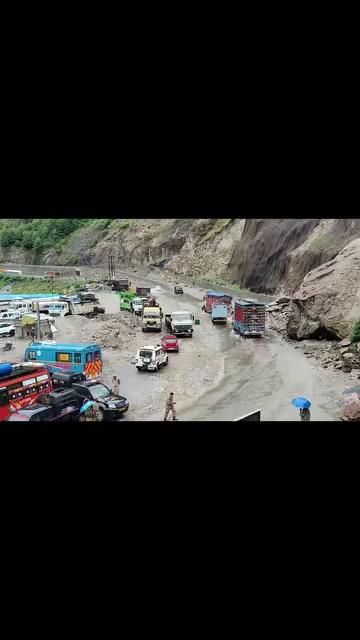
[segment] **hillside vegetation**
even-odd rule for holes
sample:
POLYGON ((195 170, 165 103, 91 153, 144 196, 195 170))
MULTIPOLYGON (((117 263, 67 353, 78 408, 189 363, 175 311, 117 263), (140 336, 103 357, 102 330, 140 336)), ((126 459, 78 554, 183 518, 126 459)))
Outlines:
POLYGON ((82 218, 66 218, 64 219, 24 219, 14 220, 8 219, 0 220, 0 245, 3 250, 13 246, 24 250, 33 251, 35 255, 40 257, 46 249, 55 248, 60 252, 71 234, 80 228, 92 226, 96 228, 104 229, 113 221, 110 219, 103 219, 97 220, 82 218))
POLYGON ((260 293, 280 292, 293 295, 308 272, 335 258, 349 242, 360 237, 360 221, 356 219, 231 219, 227 218, 199 219, 176 218, 156 219, 68 219, 26 219, 0 221, 0 262, 15 264, 81 265, 106 267, 111 252, 117 270, 135 267, 161 268, 165 276, 180 278, 185 277, 224 285, 231 284, 260 293))

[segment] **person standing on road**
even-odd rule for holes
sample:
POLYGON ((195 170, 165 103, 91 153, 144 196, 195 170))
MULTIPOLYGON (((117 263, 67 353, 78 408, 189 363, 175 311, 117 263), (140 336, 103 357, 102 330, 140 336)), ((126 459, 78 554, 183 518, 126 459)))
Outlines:
POLYGON ((30 337, 31 335, 32 342, 35 342, 36 332, 35 327, 32 327, 30 333, 30 337))
POLYGON ((173 416, 172 420, 177 420, 176 416, 176 412, 173 406, 177 403, 175 402, 174 401, 174 395, 172 391, 169 395, 168 399, 166 401, 165 412, 164 421, 167 421, 167 417, 170 411, 171 411, 173 416))
POLYGON ((301 408, 300 411, 300 420, 303 421, 310 421, 310 415, 311 417, 310 410, 307 408, 301 408))
POLYGON ((120 382, 119 378, 115 375, 113 376, 112 389, 112 393, 115 395, 119 395, 120 393, 120 382))

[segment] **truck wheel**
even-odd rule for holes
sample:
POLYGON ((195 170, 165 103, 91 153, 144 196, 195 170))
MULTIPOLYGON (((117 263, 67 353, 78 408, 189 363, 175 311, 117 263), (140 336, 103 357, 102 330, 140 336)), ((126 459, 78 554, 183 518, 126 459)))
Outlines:
POLYGON ((145 331, 143 327, 142 330, 143 333, 145 331))
POLYGON ((191 332, 189 336, 191 339, 193 335, 191 332))
POLYGON ((156 371, 159 371, 159 363, 157 363, 156 367, 156 371))
POLYGON ((13 337, 15 334, 15 330, 11 330, 9 334, 10 337, 13 337))
POLYGON ((167 366, 169 362, 168 357, 167 357, 165 361, 165 365, 163 366, 167 366))
POLYGON ((141 367, 137 367, 139 366, 136 367, 138 372, 142 371, 141 370, 141 367))

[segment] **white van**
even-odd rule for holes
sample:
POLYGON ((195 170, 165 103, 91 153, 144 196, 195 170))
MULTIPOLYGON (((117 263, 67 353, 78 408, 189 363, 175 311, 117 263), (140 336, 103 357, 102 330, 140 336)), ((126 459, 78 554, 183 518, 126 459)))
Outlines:
POLYGON ((10 303, 9 308, 8 306, 9 311, 16 311, 24 313, 27 313, 32 311, 31 301, 28 301, 21 300, 17 301, 14 301, 10 303))

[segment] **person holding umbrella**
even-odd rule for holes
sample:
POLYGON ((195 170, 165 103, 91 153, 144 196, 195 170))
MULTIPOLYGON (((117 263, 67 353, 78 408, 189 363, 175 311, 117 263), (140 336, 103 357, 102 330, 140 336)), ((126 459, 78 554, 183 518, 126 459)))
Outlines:
POLYGON ((299 397, 292 400, 292 405, 295 407, 300 409, 299 416, 300 414, 300 420, 303 421, 310 421, 311 416, 310 411, 311 402, 305 398, 301 397, 299 397))

